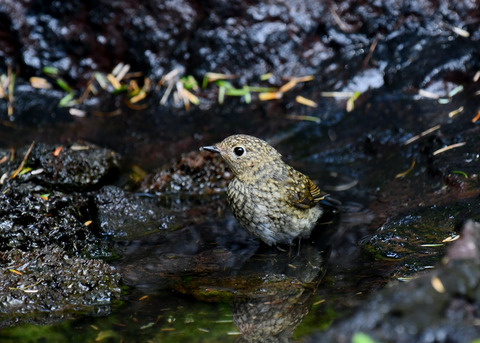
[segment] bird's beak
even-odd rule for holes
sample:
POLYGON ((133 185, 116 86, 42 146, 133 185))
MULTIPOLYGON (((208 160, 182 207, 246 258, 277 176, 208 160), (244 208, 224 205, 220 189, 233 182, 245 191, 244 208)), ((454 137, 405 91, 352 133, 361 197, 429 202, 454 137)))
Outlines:
POLYGON ((211 152, 220 153, 220 149, 216 146, 204 146, 199 149, 201 150, 206 150, 211 152))

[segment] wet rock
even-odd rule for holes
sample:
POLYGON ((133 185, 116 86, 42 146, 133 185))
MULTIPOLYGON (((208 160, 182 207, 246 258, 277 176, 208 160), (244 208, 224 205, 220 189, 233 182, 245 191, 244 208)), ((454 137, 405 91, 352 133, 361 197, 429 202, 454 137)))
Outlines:
MULTIPOLYGON (((60 74, 78 93, 95 71, 110 72, 119 62, 128 63, 135 70, 157 83, 169 70, 178 69, 181 75, 193 75, 199 80, 208 72, 220 72, 238 76, 235 86, 258 84, 260 75, 270 72, 274 75, 265 83, 279 87, 291 76, 314 75, 316 81, 302 86, 302 94, 319 103, 325 103, 318 90, 360 91, 364 93, 374 89, 387 88, 396 92, 410 92, 450 82, 464 84, 476 70, 475 38, 479 36, 478 9, 469 1, 461 1, 450 7, 433 1, 405 4, 392 1, 382 4, 373 1, 360 4, 353 1, 324 4, 305 0, 253 2, 226 2, 222 0, 212 0, 199 4, 192 0, 169 2, 151 0, 139 5, 126 0, 113 5, 105 1, 93 4, 75 1, 66 6, 50 2, 20 3, 8 0, 0 8, 0 13, 5 19, 0 29, 1 64, 18 66, 22 73, 17 78, 18 90, 16 96, 20 101, 12 118, 26 123, 51 121, 30 117, 24 108, 29 104, 43 101, 28 101, 31 88, 27 84, 30 76, 46 76, 40 71, 45 65, 60 69, 60 74)), ((201 98, 201 114, 215 106, 216 91, 198 91, 201 98)), ((327 106, 319 111, 323 120, 338 120, 338 109, 327 106)), ((67 120, 65 108, 57 107, 43 115, 67 120)), ((294 95, 287 94, 277 102, 289 107, 297 106, 294 95)), ((98 106, 105 106, 103 101, 87 101, 81 106, 98 112, 98 106)), ((38 90, 38 97, 59 98, 57 90, 38 90)), ((148 104, 156 103, 163 96, 156 89, 148 104)), ((109 101, 111 106, 117 109, 124 103, 112 96, 109 101)), ((6 113, 7 102, 0 102, 1 113, 6 113)))
MULTIPOLYGON (((67 190, 84 190, 88 188, 93 188, 117 170, 119 165, 119 155, 109 149, 96 147, 97 146, 86 144, 73 144, 69 146, 62 145, 52 146, 39 143, 32 143, 33 148, 29 154, 24 167, 28 167, 30 172, 26 172, 18 177, 19 182, 29 181, 44 185, 48 188, 52 189, 67 190)), ((21 163, 28 150, 25 147, 17 152, 14 159, 11 158, 12 151, 6 150, 0 153, 9 161, 0 165, 0 173, 6 177, 10 178, 14 171, 21 163)))
POLYGON ((62 248, 72 254, 96 255, 101 246, 106 247, 93 228, 86 225, 87 221, 92 220, 90 200, 86 193, 71 192, 71 190, 82 190, 95 186, 118 166, 118 155, 107 149, 102 149, 84 145, 81 150, 74 150, 75 144, 69 148, 60 145, 55 147, 42 144, 35 144, 27 156, 28 149, 20 149, 12 160, 13 151, 7 150, 2 152, 8 161, 0 165, 3 181, 1 187, 0 200, 2 204, 0 211, 0 226, 1 230, 0 251, 6 251, 13 248, 29 251, 35 248, 42 247, 54 241, 62 248), (27 157, 22 171, 11 180, 15 168, 23 163, 24 156, 27 157), (53 154, 56 148, 58 153, 53 154))
POLYGON ((148 176, 143 180, 140 186, 140 191, 153 192, 160 195, 176 193, 185 194, 197 194, 207 195, 224 192, 228 182, 233 176, 224 162, 216 156, 204 151, 194 151, 180 155, 182 156, 171 163, 158 172, 148 176))
POLYGON ((478 324, 478 318, 480 306, 480 263, 478 259, 480 248, 480 224, 467 220, 461 233, 461 238, 453 243, 447 254, 447 259, 445 264, 437 266, 435 270, 413 279, 407 283, 394 284, 372 295, 353 315, 334 324, 326 332, 315 334, 309 342, 350 342, 353 334, 359 332, 366 333, 376 341, 401 343, 406 342, 420 343, 433 342, 471 342, 478 338, 480 331, 478 324))
POLYGON ((268 72, 274 72, 277 82, 282 83, 281 76, 307 75, 312 74, 320 62, 332 57, 333 51, 328 45, 327 38, 318 33, 321 19, 326 13, 326 9, 322 4, 305 1, 271 1, 255 3, 247 3, 239 2, 229 5, 222 0, 218 1, 210 1, 206 18, 192 40, 192 45, 201 47, 192 56, 198 73, 202 74, 213 70, 238 75, 242 82, 246 82, 268 72))
POLYGON ((478 202, 468 203, 461 202, 442 206, 425 207, 410 211, 405 215, 401 215, 396 218, 387 221, 362 247, 376 256, 377 260, 384 260, 390 267, 393 278, 402 278, 433 267, 441 258, 445 254, 447 241, 456 236, 458 223, 469 217, 480 215, 477 209, 478 202))
POLYGON ((16 325, 26 322, 44 325, 58 320, 70 318, 75 311, 83 311, 97 315, 107 315, 110 311, 110 305, 113 300, 119 298, 121 289, 119 285, 120 277, 116 270, 101 260, 92 260, 71 256, 58 246, 49 244, 41 248, 32 249, 28 252, 15 249, 0 253, 0 328, 16 325))
POLYGON ((447 253, 442 262, 446 264, 450 261, 460 261, 464 260, 469 261, 480 261, 480 224, 472 220, 468 220, 463 226, 461 233, 461 239, 456 242, 448 249, 447 253))
POLYGON ((0 192, 0 262, 2 273, 0 280, 0 306, 1 326, 17 325, 27 321, 44 324, 71 317, 76 310, 102 314, 109 314, 111 302, 120 295, 120 276, 116 270, 97 258, 112 256, 110 243, 103 238, 96 227, 94 213, 89 194, 81 191, 97 186, 117 164, 118 155, 107 149, 101 149, 90 146, 83 146, 84 150, 74 150, 75 144, 69 148, 62 146, 51 147, 41 143, 20 150, 13 159, 13 150, 3 151, 5 158, 0 167, 3 176, 0 192))
POLYGON ((34 149, 29 161, 34 169, 38 168, 43 169, 43 173, 38 174, 35 181, 46 183, 58 187, 77 190, 95 186, 118 168, 119 156, 114 152, 105 148, 101 148, 89 145, 73 145, 69 147, 59 146, 54 149, 50 146, 44 146, 40 144, 34 149), (64 149, 55 157, 52 152, 60 147, 64 149))
POLYGON ((84 224, 89 219, 88 212, 88 197, 78 194, 67 194, 29 182, 19 183, 10 183, 3 184, 0 200, 2 204, 0 211, 0 251, 7 251, 13 248, 29 251, 39 247, 44 247, 53 241, 61 247, 72 254, 96 254, 96 250, 101 246, 101 242, 92 230, 84 224))
POLYGON ((140 5, 125 1, 113 4, 107 0, 89 4, 81 1, 74 1, 64 4, 46 1, 39 1, 32 3, 20 3, 13 1, 5 1, 0 8, 0 12, 4 19, 2 29, 8 33, 0 43, 6 53, 2 57, 2 64, 11 63, 28 70, 33 74, 39 73, 42 67, 47 66, 55 67, 65 72, 68 80, 79 84, 89 79, 94 70, 109 71, 119 62, 129 63, 140 69, 151 69, 153 74, 162 75, 166 68, 171 68, 175 63, 175 56, 188 59, 188 40, 184 40, 194 28, 197 18, 196 8, 188 1, 175 2, 149 1, 140 5))

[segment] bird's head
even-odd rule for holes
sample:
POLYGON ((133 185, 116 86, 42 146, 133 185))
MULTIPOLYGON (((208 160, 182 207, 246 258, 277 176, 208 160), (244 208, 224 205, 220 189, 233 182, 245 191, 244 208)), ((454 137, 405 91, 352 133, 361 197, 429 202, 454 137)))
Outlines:
POLYGON ((213 146, 204 146, 201 149, 218 153, 222 156, 237 177, 240 178, 253 173, 264 165, 269 163, 281 160, 281 154, 264 140, 248 135, 239 134, 227 137, 221 142, 213 146))

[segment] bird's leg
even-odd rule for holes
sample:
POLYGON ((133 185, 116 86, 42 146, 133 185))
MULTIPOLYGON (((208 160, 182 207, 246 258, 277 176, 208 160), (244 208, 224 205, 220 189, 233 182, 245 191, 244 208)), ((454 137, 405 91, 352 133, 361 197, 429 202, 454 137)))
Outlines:
POLYGON ((300 254, 301 248, 301 239, 302 239, 300 235, 298 238, 298 243, 297 258, 300 254))

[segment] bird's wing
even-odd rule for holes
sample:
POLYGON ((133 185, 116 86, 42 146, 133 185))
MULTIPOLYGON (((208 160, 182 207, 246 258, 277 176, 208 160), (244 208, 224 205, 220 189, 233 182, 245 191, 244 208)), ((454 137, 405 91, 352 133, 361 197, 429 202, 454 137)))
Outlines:
POLYGON ((304 209, 310 208, 316 205, 320 201, 324 199, 328 194, 322 193, 320 189, 306 176, 302 175, 303 177, 300 178, 298 183, 291 188, 290 195, 288 198, 289 202, 296 207, 304 209))

